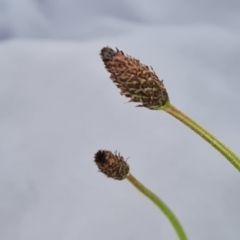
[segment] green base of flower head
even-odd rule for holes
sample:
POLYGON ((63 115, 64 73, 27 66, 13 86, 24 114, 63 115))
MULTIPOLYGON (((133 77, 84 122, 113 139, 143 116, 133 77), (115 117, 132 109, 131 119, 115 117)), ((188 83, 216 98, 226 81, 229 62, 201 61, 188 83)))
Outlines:
POLYGON ((168 98, 167 102, 162 106, 157 107, 156 110, 164 110, 168 108, 169 106, 170 108, 170 99, 168 98))

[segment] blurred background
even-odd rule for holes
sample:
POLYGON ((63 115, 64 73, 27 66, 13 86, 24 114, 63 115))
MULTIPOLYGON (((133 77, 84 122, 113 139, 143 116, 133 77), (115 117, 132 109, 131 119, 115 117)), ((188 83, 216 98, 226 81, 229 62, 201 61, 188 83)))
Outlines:
POLYGON ((108 0, 100 1, 93 0, 83 1, 71 0, 67 1, 51 0, 22 0, 18 1, 10 0, 0 0, 0 39, 19 38, 37 38, 79 40, 84 40, 95 39, 100 37, 113 35, 122 34, 126 31, 125 26, 129 24, 146 25, 176 26, 201 24, 216 25, 227 28, 234 29, 239 29, 239 13, 240 3, 236 0, 202 1, 194 2, 186 0, 182 1, 173 0, 169 1, 163 1, 153 0, 147 1, 143 0, 139 1, 135 0, 112 1, 108 0))
POLYGON ((115 47, 153 67, 159 78, 163 79, 172 103, 200 123, 240 155, 240 115, 238 107, 240 103, 240 1, 234 0, 185 1, 169 0, 124 0, 120 1, 74 0, 0 0, 0 240, 74 240, 85 239, 90 240, 177 239, 175 232, 161 212, 126 181, 114 181, 99 173, 93 161, 94 153, 100 149, 117 150, 128 159, 132 174, 162 198, 176 214, 190 239, 201 240, 240 240, 240 175, 228 161, 193 132, 166 113, 133 107, 136 104, 124 104, 129 100, 122 96, 111 81, 98 54, 103 46, 115 47))

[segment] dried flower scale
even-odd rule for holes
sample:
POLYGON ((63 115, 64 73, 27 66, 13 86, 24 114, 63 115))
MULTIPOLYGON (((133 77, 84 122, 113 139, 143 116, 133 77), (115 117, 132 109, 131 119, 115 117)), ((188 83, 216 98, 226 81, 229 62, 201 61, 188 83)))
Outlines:
POLYGON ((148 108, 154 110, 158 109, 166 105, 169 100, 167 92, 163 84, 163 80, 159 80, 156 74, 152 68, 140 63, 140 61, 130 56, 126 55, 118 49, 114 50, 108 47, 104 47, 101 51, 100 55, 108 72, 111 74, 110 77, 112 80, 121 91, 121 95, 125 95, 125 96, 130 98, 130 102, 137 102, 141 103, 139 106, 148 108))

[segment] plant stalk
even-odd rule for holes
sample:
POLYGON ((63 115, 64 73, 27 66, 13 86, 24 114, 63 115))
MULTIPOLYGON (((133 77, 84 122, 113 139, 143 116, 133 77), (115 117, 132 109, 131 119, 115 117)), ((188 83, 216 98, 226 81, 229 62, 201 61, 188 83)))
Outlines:
POLYGON ((187 240, 187 237, 180 223, 174 214, 162 200, 151 191, 139 182, 134 176, 129 173, 130 174, 126 177, 129 181, 131 183, 141 192, 147 197, 155 204, 156 204, 158 208, 162 211, 169 220, 176 232, 180 240, 187 240))
POLYGON ((187 126, 204 139, 210 144, 218 151, 239 171, 240 171, 240 158, 225 145, 213 135, 196 122, 171 104, 170 104, 165 108, 162 109, 180 121, 187 126))

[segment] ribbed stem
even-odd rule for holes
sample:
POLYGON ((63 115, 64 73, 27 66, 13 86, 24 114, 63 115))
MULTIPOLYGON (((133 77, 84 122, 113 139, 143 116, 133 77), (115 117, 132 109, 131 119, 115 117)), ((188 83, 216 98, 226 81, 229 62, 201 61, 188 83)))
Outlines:
POLYGON ((151 191, 139 182, 133 175, 129 174, 127 177, 128 180, 141 192, 147 197, 155 204, 156 204, 158 208, 162 211, 169 220, 176 232, 180 240, 187 240, 187 237, 180 223, 174 214, 162 200, 151 191))
POLYGON ((185 114, 179 110, 174 106, 170 103, 169 106, 163 109, 165 111, 177 119, 190 128, 209 143, 210 144, 217 150, 227 159, 228 159, 231 164, 239 171, 240 171, 240 158, 225 145, 209 132, 196 122, 185 114))

